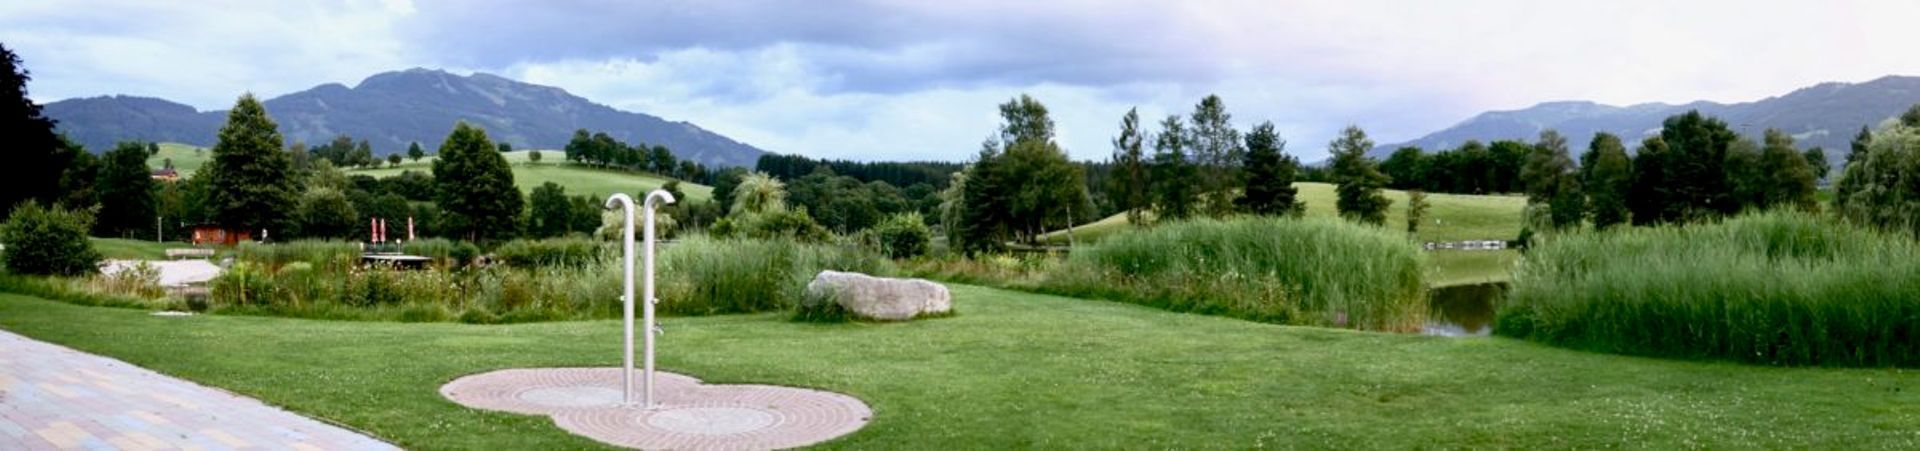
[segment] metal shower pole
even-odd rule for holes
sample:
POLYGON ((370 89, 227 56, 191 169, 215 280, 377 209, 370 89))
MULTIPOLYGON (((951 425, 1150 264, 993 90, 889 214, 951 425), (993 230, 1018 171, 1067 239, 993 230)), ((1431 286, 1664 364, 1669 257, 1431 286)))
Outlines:
MULTIPOLYGON (((644 265, 645 277, 644 294, 646 301, 644 305, 645 347, 645 380, 643 403, 645 408, 650 409, 654 407, 655 346, 654 341, 658 331, 655 326, 654 305, 658 300, 655 296, 655 252, 656 248, 655 213, 659 205, 676 203, 676 199, 667 191, 657 189, 648 193, 644 201, 645 211, 644 235, 645 244, 644 265)), ((631 241, 631 222, 628 228, 629 244, 631 241)), ((632 271, 629 263, 628 271, 632 271)))
POLYGON ((633 252, 634 248, 633 201, 627 194, 616 193, 607 200, 605 208, 622 207, 626 219, 623 230, 623 263, 624 275, 623 294, 624 344, 622 380, 623 384, 622 399, 623 405, 630 405, 634 402, 632 398, 633 346, 633 316, 634 283, 633 252))

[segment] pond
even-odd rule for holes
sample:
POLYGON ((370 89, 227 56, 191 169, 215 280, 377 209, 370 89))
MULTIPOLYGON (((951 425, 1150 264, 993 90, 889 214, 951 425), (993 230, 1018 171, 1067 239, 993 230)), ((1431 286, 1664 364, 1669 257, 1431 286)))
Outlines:
POLYGON ((1495 314, 1495 306, 1507 289, 1507 284, 1503 282, 1447 286, 1431 289, 1429 293, 1429 312, 1428 321, 1421 332, 1430 335, 1462 337, 1467 336, 1485 336, 1490 334, 1495 314))

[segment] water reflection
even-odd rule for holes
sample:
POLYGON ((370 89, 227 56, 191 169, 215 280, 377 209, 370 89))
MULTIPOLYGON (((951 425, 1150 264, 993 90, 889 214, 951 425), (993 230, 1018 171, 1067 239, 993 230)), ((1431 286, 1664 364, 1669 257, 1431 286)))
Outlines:
POLYGON ((1424 334, 1444 336, 1484 336, 1490 334, 1496 302, 1504 295, 1507 288, 1505 282, 1480 284, 1447 286, 1433 289, 1429 292, 1430 309, 1428 322, 1423 328, 1424 334))

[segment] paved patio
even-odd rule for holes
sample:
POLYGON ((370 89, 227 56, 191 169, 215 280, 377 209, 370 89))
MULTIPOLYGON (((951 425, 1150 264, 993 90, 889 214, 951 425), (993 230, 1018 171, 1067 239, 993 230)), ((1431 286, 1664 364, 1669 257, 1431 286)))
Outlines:
POLYGON ((176 449, 385 450, 397 448, 367 436, 270 406, 259 401, 164 375, 123 362, 35 340, 0 329, 0 450, 76 449, 176 449))
MULTIPOLYGON (((868 423, 873 413, 862 401, 842 394, 800 388, 760 385, 706 385, 691 377, 660 371, 656 378, 657 408, 650 410, 622 405, 621 370, 617 368, 539 368, 502 370, 461 377, 442 387, 441 393, 452 401, 474 408, 550 416, 561 429, 609 444, 644 449, 783 449, 815 444, 854 432, 868 423)), ((640 371, 635 371, 635 390, 641 390, 640 371)))

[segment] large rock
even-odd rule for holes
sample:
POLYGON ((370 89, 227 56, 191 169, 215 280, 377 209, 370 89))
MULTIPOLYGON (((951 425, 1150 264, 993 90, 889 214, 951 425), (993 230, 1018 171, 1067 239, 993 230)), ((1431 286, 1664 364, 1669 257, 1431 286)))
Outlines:
POLYGON ((831 271, 822 271, 808 285, 803 307, 812 308, 823 302, 835 302, 855 316, 868 319, 894 321, 911 319, 924 315, 945 313, 951 311, 951 295, 943 285, 920 279, 879 278, 858 273, 831 271))

